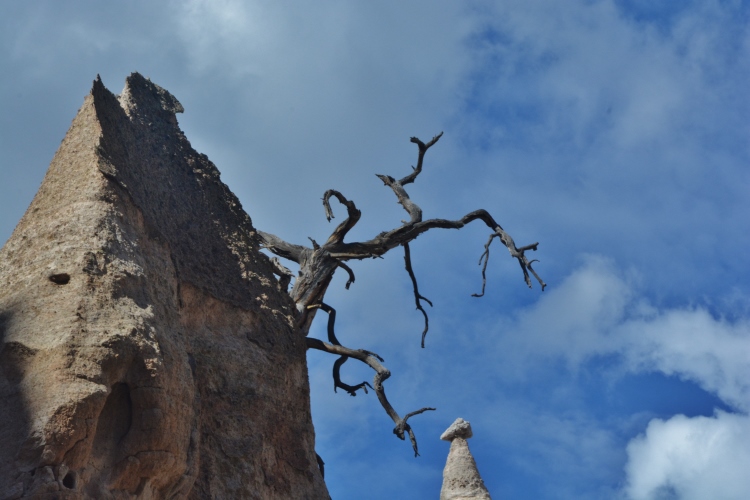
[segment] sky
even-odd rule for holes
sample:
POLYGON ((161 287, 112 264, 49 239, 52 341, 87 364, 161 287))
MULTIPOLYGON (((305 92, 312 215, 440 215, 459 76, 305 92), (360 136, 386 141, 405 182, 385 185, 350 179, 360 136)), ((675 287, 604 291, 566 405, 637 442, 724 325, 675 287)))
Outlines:
MULTIPOLYGON (((476 266, 488 234, 485 226, 424 234, 410 246, 421 293, 433 301, 425 350, 419 347, 422 324, 399 250, 381 260, 351 263, 358 280, 345 291, 345 276, 336 276, 325 300, 338 311, 337 336, 345 346, 379 352, 393 376, 384 384, 390 400, 401 414, 426 406, 438 408, 409 420, 419 440, 420 458, 390 432, 393 426, 372 393, 355 397, 332 391, 332 356, 308 352, 316 449, 326 463, 326 482, 334 499, 438 498, 448 446, 439 436, 459 416, 471 422, 475 436, 468 442, 490 493, 497 499, 750 499, 750 492, 750 180, 750 2, 726 0, 649 1, 645 0, 294 1, 206 0, 102 2, 50 1, 0 2, 0 242, 5 242, 31 201, 56 150, 97 74, 118 94, 127 75, 136 70, 172 92, 186 108, 177 120, 195 149, 211 158, 258 228, 296 243, 325 240, 336 224, 326 222, 320 199, 326 189, 338 189, 364 212, 348 241, 367 239, 399 225, 406 214, 374 174, 404 177, 418 157, 411 135, 426 140, 443 130, 444 136, 427 154, 424 171, 407 190, 427 218, 457 218, 477 208, 487 209, 520 245, 540 241, 535 267, 549 287, 527 289, 517 264, 497 245, 490 256, 485 297, 470 297, 481 288, 481 268, 476 266)), ((351 360, 342 370, 345 381, 371 380, 372 372, 351 360)), ((325 317, 318 316, 310 335, 324 339, 325 317)))

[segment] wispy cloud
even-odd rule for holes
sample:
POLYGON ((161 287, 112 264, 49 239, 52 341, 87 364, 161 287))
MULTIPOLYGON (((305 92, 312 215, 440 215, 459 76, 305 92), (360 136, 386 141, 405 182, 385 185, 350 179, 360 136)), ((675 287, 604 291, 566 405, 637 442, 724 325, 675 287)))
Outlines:
POLYGON ((513 317, 499 322, 489 343, 494 355, 503 356, 502 370, 508 375, 523 374, 555 359, 563 361, 570 371, 575 371, 596 357, 616 356, 622 369, 633 372, 659 371, 667 375, 675 375, 694 381, 706 390, 714 393, 727 403, 744 412, 750 410, 750 382, 745 375, 750 372, 750 322, 745 318, 731 320, 711 314, 705 305, 694 304, 671 308, 659 308, 642 295, 637 274, 620 272, 611 260, 587 255, 582 266, 533 305, 513 317))

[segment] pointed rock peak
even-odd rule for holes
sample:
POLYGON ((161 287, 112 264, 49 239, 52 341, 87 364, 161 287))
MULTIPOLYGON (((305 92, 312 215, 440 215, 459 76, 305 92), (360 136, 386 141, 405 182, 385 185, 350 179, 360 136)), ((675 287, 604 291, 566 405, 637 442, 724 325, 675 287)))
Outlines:
POLYGON ((457 418, 451 425, 440 437, 441 440, 450 441, 457 437, 465 439, 470 439, 473 435, 470 423, 461 418, 457 418))
POLYGON ((294 323, 294 302, 279 284, 268 258, 258 250, 258 239, 250 219, 206 155, 195 152, 175 121, 176 98, 136 73, 129 78, 121 102, 97 77, 59 148, 32 204, 0 254, 0 499, 83 498, 174 499, 201 498, 329 498, 316 458, 307 379, 306 344, 294 323))
POLYGON ((184 109, 180 102, 169 92, 149 79, 144 77, 139 72, 134 72, 127 78, 125 87, 119 98, 120 104, 130 117, 136 109, 140 115, 147 115, 153 113, 161 114, 165 112, 172 115, 184 112, 184 109))
POLYGON ((91 94, 95 96, 99 93, 103 91, 105 91, 109 92, 104 85, 102 80, 99 74, 97 74, 96 78, 93 82, 91 92, 91 94))
POLYGON ((459 417, 441 436, 442 440, 451 441, 451 446, 443 473, 443 482, 439 500, 491 500, 489 493, 480 475, 473 457, 465 440, 473 436, 470 423, 459 417))

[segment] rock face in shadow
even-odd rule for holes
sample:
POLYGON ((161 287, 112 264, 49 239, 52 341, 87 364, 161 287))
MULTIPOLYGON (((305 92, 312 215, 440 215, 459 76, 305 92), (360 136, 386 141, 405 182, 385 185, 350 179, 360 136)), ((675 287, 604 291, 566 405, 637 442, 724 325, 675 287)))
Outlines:
POLYGON ((98 77, 54 158, 37 196, 0 254, 0 499, 27 498, 165 499, 170 498, 329 498, 315 457, 304 339, 293 326, 294 306, 273 275, 269 260, 261 254, 251 221, 207 157, 194 151, 179 128, 174 114, 183 108, 171 94, 138 74, 132 74, 119 98, 107 90, 98 77))

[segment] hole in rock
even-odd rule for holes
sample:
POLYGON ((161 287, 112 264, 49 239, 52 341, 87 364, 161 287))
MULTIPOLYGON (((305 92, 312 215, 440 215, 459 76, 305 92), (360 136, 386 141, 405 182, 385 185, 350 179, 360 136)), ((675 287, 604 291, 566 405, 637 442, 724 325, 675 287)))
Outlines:
POLYGON ((69 283, 70 279, 70 275, 66 273, 59 273, 61 274, 56 274, 49 276, 49 280, 56 284, 61 285, 65 285, 69 283))
POLYGON ((70 470, 64 477, 62 481, 63 486, 64 486, 69 489, 75 489, 76 485, 76 476, 74 472, 70 470))

